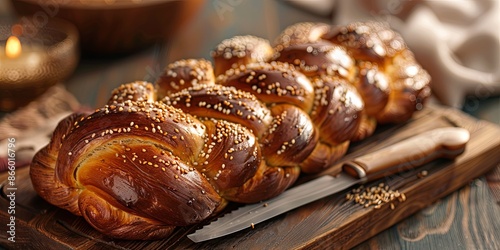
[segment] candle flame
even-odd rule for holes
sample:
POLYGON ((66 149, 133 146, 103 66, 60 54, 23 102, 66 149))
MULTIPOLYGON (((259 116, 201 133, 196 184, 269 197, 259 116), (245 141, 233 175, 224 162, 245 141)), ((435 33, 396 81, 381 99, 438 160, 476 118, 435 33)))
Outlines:
POLYGON ((5 50, 6 56, 10 58, 14 58, 18 57, 21 53, 22 49, 20 41, 16 36, 10 36, 7 41, 6 44, 5 50))

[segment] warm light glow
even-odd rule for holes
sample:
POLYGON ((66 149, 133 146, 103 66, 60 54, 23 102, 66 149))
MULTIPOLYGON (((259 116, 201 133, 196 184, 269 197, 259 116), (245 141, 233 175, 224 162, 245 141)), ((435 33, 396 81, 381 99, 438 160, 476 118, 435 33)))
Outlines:
POLYGON ((7 41, 6 44, 5 50, 6 56, 10 58, 14 58, 18 57, 21 53, 22 49, 20 41, 17 37, 14 36, 10 36, 7 41))

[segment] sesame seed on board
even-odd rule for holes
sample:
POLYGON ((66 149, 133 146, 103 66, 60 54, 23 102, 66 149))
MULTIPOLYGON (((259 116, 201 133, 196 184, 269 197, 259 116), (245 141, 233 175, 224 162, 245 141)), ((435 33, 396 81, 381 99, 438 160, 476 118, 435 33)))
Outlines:
POLYGON ((389 186, 384 183, 378 183, 380 184, 369 187, 361 186, 357 188, 352 189, 351 192, 346 194, 346 201, 352 201, 357 204, 366 208, 372 207, 376 209, 380 209, 384 204, 390 203, 390 208, 394 211, 395 207, 394 201, 404 202, 406 199, 406 195, 403 193, 401 193, 397 190, 392 190, 389 186))

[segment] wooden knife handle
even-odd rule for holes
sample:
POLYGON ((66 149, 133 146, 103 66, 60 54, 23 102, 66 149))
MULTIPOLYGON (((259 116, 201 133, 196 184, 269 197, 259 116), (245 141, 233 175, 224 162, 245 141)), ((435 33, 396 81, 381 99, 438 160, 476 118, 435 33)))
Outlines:
POLYGON ((359 157, 347 162, 343 163, 343 170, 347 173, 355 177, 369 181, 384 177, 399 172, 405 171, 422 165, 438 158, 448 158, 452 159, 461 154, 465 150, 465 146, 470 137, 468 130, 462 128, 452 127, 445 127, 431 130, 409 138, 395 144, 369 154, 359 157))

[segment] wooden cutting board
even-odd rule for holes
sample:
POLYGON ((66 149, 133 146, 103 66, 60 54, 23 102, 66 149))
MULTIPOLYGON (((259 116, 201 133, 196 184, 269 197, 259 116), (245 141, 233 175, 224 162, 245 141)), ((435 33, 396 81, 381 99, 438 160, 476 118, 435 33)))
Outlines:
MULTIPOLYGON (((458 126, 468 129, 471 133, 471 138, 464 153, 455 160, 437 160, 414 170, 388 177, 380 181, 405 194, 407 199, 403 202, 396 201, 394 210, 387 204, 378 209, 366 208, 345 199, 348 190, 314 202, 286 213, 248 229, 225 237, 195 244, 185 236, 203 225, 179 228, 170 238, 159 241, 135 241, 113 240, 97 232, 81 218, 47 203, 35 194, 29 179, 29 167, 16 169, 16 243, 11 243, 4 237, 5 231, 3 230, 0 244, 15 249, 139 249, 165 249, 169 248, 190 249, 219 249, 224 248, 247 249, 290 249, 305 248, 334 249, 351 248, 368 239, 456 190, 500 164, 500 127, 488 122, 477 120, 457 110, 432 105, 417 113, 411 120, 404 124, 379 127, 373 136, 359 143, 352 145, 345 159, 352 158, 392 144, 409 136, 435 128, 450 126, 458 126), (428 172, 428 176, 420 176, 423 170, 428 172)), ((0 176, 3 194, 0 199, 0 224, 7 225, 10 216, 7 212, 9 208, 7 174, 3 172, 0 176)), ((304 176, 298 182, 304 182, 317 176, 304 176)), ((365 186, 377 185, 376 181, 365 186)), ((330 168, 329 172, 339 171, 330 168)), ((235 209, 235 205, 228 209, 235 209)))

